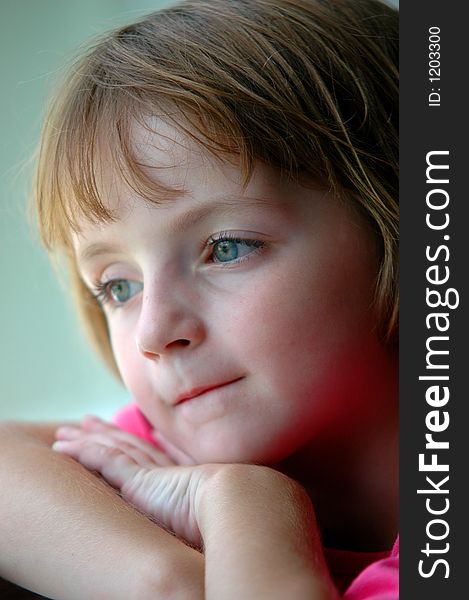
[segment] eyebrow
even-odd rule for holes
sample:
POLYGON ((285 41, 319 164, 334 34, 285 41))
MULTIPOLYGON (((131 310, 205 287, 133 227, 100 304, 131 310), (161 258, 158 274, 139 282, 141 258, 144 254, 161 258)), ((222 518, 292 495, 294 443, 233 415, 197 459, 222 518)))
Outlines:
POLYGON ((110 244, 100 242, 96 242, 86 246, 81 250, 77 254, 77 262, 84 264, 91 261, 94 258, 103 254, 116 254, 120 251, 118 247, 110 244))
MULTIPOLYGON (((182 214, 175 217, 168 225, 167 229, 171 236, 186 231, 212 214, 228 215, 239 212, 240 206, 250 208, 259 206, 272 207, 277 203, 272 199, 268 197, 264 198, 244 197, 233 195, 225 195, 216 197, 206 201, 202 204, 191 208, 182 214)), ((78 263, 85 263, 103 254, 118 254, 122 249, 118 246, 113 244, 102 242, 96 242, 88 245, 81 249, 77 256, 78 263)), ((150 207, 157 210, 164 209, 163 205, 157 205, 150 207)))
POLYGON ((274 204, 273 199, 267 198, 241 197, 237 195, 225 195, 206 200, 203 204, 196 206, 177 216, 168 225, 168 231, 172 234, 180 233, 185 231, 205 219, 212 214, 226 215, 239 213, 240 208, 250 208, 264 205, 271 208, 274 204))

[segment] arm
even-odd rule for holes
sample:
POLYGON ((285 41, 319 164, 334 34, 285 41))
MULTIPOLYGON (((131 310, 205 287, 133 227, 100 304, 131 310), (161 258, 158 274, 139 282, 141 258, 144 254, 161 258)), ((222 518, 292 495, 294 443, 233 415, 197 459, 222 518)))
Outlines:
POLYGON ((196 544, 202 542, 205 552, 205 578, 206 596, 209 600, 290 598, 294 600, 334 600, 338 598, 325 565, 314 513, 309 497, 300 485, 277 471, 266 467, 242 464, 234 465, 215 464, 161 467, 148 453, 152 451, 131 435, 123 434, 108 424, 88 421, 83 428, 62 431, 57 449, 73 457, 91 470, 97 470, 131 502, 164 523, 178 535, 196 544))
POLYGON ((208 600, 221 598, 225 600, 241 598, 248 600, 266 598, 270 600, 288 598, 292 600, 335 600, 339 597, 331 582, 324 560, 312 506, 308 496, 300 485, 272 469, 247 465, 227 465, 208 481, 199 499, 198 514, 198 523, 204 543, 206 562, 206 596, 208 600))
POLYGON ((71 599, 101 596, 115 599, 164 597, 169 598, 203 598, 203 560, 200 554, 160 528, 130 506, 106 484, 70 458, 55 453, 49 447, 54 438, 55 427, 2 424, 0 428, 0 512, 0 574, 5 578, 47 596, 71 599))

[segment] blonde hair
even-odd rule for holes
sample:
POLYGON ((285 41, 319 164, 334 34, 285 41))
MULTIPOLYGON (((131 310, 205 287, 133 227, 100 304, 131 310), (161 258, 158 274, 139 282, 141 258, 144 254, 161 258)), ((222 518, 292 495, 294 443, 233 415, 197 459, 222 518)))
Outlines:
POLYGON ((354 200, 374 228, 381 247, 381 262, 377 279, 375 304, 384 338, 396 331, 398 299, 397 269, 398 209, 398 12, 376 0, 189 0, 149 15, 137 22, 106 34, 75 63, 51 107, 43 129, 35 185, 35 196, 42 238, 48 249, 66 251, 76 302, 92 341, 111 368, 117 373, 104 316, 99 305, 80 279, 71 245, 71 232, 78 231, 80 218, 98 222, 113 219, 103 200, 99 185, 103 143, 110 163, 139 195, 153 201, 176 191, 158 189, 133 155, 130 140, 132 122, 142 122, 150 115, 163 115, 166 120, 217 157, 239 160, 247 184, 256 161, 262 161, 292 178, 305 174, 354 200))

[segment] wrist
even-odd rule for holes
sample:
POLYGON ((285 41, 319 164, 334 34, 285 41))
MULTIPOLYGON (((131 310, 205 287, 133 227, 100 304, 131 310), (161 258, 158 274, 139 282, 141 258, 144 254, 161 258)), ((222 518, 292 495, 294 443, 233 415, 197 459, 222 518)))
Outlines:
POLYGON ((202 490, 198 507, 198 521, 204 544, 206 563, 206 598, 218 598, 221 589, 231 588, 233 592, 230 598, 242 597, 299 598, 312 597, 324 600, 336 599, 337 595, 331 582, 324 559, 318 531, 311 502, 305 491, 297 482, 270 468, 251 465, 225 465, 208 478, 202 490), (239 579, 238 573, 243 573, 243 580, 239 579))
POLYGON ((263 515, 265 524, 272 520, 272 526, 277 526, 296 517, 311 523, 312 532, 316 530, 316 526, 312 504, 307 494, 300 484, 281 473, 268 467, 245 464, 228 464, 224 465, 207 465, 204 484, 200 486, 198 496, 195 503, 197 520, 204 541, 220 518, 239 521, 239 526, 247 525, 252 520, 252 527, 258 524, 259 510, 263 515))

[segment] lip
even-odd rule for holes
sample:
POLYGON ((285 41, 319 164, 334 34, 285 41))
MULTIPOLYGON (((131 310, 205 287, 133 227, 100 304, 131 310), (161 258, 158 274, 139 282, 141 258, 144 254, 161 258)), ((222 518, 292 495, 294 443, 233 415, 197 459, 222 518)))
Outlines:
POLYGON ((202 386, 197 387, 193 389, 178 396, 174 405, 177 406, 199 397, 204 394, 210 391, 224 387, 236 382, 242 379, 242 377, 240 377, 221 383, 212 385, 202 386))

